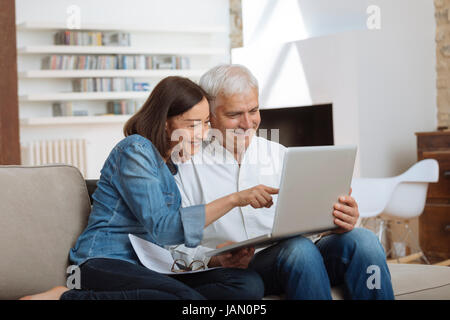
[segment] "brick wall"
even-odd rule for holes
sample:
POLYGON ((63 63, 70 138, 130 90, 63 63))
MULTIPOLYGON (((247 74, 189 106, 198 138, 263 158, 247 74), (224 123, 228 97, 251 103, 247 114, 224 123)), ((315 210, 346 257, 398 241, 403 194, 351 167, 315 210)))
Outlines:
POLYGON ((435 7, 436 29, 436 55, 437 59, 436 63, 437 79, 437 97, 438 119, 438 127, 445 127, 450 128, 450 0, 434 0, 435 7))

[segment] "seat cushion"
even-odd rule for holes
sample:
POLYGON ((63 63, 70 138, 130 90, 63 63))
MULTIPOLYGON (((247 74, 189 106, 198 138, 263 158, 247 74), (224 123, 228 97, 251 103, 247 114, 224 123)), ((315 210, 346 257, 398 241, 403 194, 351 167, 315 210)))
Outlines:
POLYGON ((450 267, 429 265, 413 264, 389 264, 394 291, 396 299, 400 300, 404 299, 409 300, 418 300, 435 299, 450 300, 450 267))
MULTIPOLYGON (((450 300, 450 267, 428 265, 412 264, 388 264, 390 272, 395 298, 397 300, 425 300, 429 299, 438 300, 450 300)), ((344 290, 343 286, 336 286, 331 288, 333 300, 342 300, 344 296, 344 290)), ((285 298, 282 296, 271 295, 265 297, 266 300, 276 300, 285 298)))
POLYGON ((0 166, 0 299, 15 299, 19 297, 47 290, 57 285, 65 285, 69 251, 86 225, 90 209, 89 197, 84 179, 77 168, 65 165, 49 165, 35 167, 13 166, 0 166))

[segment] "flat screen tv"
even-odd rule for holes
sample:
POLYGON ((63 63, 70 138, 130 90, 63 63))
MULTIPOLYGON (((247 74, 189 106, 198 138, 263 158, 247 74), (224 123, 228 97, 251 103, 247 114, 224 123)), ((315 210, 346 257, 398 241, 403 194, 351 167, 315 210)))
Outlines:
MULTIPOLYGON (((287 147, 300 146, 311 146, 334 145, 333 131, 332 104, 319 105, 296 107, 290 107, 270 109, 260 109, 261 119, 261 123, 259 129, 267 129, 267 138, 271 140, 270 129, 279 129, 279 143, 287 147)), ((263 135, 259 131, 259 135, 263 135)))

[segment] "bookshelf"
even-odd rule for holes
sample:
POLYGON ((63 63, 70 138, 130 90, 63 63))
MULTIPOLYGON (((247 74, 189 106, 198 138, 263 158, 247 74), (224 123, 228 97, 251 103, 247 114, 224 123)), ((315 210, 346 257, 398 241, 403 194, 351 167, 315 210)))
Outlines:
POLYGON ((64 23, 58 23, 39 21, 24 21, 16 24, 19 39, 17 51, 18 57, 19 101, 21 109, 21 126, 30 127, 40 127, 60 125, 80 125, 124 123, 131 115, 99 115, 98 111, 101 105, 109 101, 126 100, 145 101, 154 85, 165 77, 173 75, 187 77, 196 82, 207 69, 218 63, 229 61, 229 46, 223 46, 224 41, 217 41, 217 37, 228 37, 228 29, 222 26, 147 26, 128 24, 82 24, 81 28, 69 31, 118 32, 128 32, 132 43, 128 46, 53 45, 53 34, 67 29, 64 23), (91 56, 108 55, 163 55, 189 57, 191 65, 189 69, 40 69, 40 63, 44 57, 54 55, 87 55, 91 56), (131 78, 150 83, 149 91, 118 91, 70 92, 70 81, 84 78, 131 78), (50 117, 52 104, 58 102, 75 102, 87 110, 96 109, 87 116, 50 117))
POLYGON ((193 70, 195 69, 179 70, 176 69, 172 70, 134 70, 128 69, 126 70, 31 70, 19 72, 18 76, 21 79, 33 79, 54 78, 52 79, 61 78, 79 78, 102 77, 122 77, 145 78, 163 78, 169 76, 182 76, 190 78, 199 78, 207 69, 201 69, 193 70))
MULTIPOLYGON (((181 27, 163 26, 149 26, 126 24, 128 25, 112 24, 94 24, 90 23, 86 24, 84 22, 79 30, 114 31, 136 32, 149 33, 170 33, 193 34, 227 34, 228 30, 222 26, 185 26, 181 27)), ((64 23, 37 21, 24 21, 26 22, 21 22, 16 25, 16 29, 19 31, 58 31, 67 29, 64 23)))
POLYGON ((51 117, 27 118, 20 120, 20 125, 26 127, 43 127, 67 125, 83 125, 90 124, 88 125, 99 124, 121 124, 126 122, 131 116, 129 115, 106 115, 104 116, 83 116, 51 117))
POLYGON ((149 92, 145 91, 141 92, 135 91, 124 91, 122 92, 78 92, 56 93, 40 93, 24 95, 19 95, 19 101, 25 102, 48 101, 74 101, 97 100, 104 101, 113 100, 145 100, 149 96, 149 92))
POLYGON ((219 48, 210 48, 206 47, 200 48, 187 48, 165 47, 160 47, 156 46, 152 47, 143 47, 131 46, 127 47, 121 46, 86 46, 56 45, 51 45, 41 46, 35 45, 37 46, 26 46, 18 48, 17 53, 20 54, 131 54, 129 55, 137 54, 170 55, 218 55, 223 54, 223 49, 219 48))

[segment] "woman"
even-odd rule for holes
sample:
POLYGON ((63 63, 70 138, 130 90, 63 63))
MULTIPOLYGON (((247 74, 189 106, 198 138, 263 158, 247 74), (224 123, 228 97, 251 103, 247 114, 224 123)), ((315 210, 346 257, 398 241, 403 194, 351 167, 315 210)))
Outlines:
POLYGON ((171 161, 171 157, 187 158, 198 150, 209 128, 209 106, 207 94, 197 85, 188 79, 179 77, 169 77, 162 80, 154 89, 142 108, 125 124, 124 131, 126 138, 119 142, 111 152, 102 169, 97 189, 93 195, 93 206, 86 229, 80 236, 69 254, 71 263, 80 266, 81 276, 81 290, 70 290, 64 287, 56 287, 46 292, 23 298, 28 299, 261 299, 264 292, 263 282, 257 274, 249 270, 228 268, 210 270, 202 273, 166 275, 149 270, 141 264, 133 249, 128 237, 130 233, 159 245, 185 244, 190 247, 196 247, 201 241, 203 229, 235 207, 250 205, 257 208, 272 205, 271 195, 279 190, 264 186, 259 186, 223 197, 210 203, 181 208, 181 197, 173 176, 177 171, 177 166, 171 161), (181 130, 184 134, 172 141, 173 135, 181 130))

